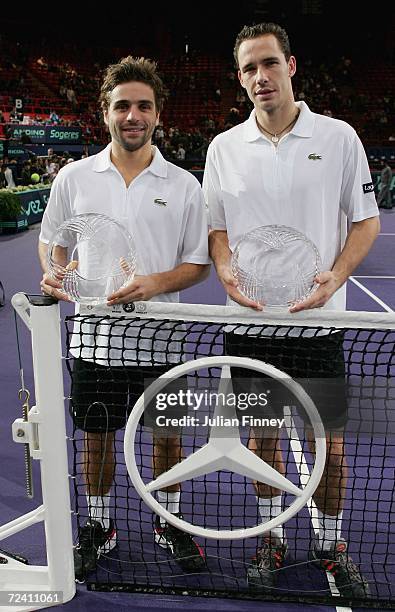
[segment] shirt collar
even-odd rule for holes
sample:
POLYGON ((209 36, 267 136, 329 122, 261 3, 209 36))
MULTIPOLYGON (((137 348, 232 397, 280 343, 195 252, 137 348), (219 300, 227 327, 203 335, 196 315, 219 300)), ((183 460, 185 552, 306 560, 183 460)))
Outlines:
POLYGON ((102 151, 96 154, 94 163, 93 170, 97 172, 102 172, 107 170, 110 168, 111 164, 110 154, 111 150, 111 143, 109 143, 102 151))
POLYGON ((166 161, 157 147, 153 145, 153 151, 154 153, 152 161, 150 165, 147 170, 160 177, 165 178, 167 177, 168 170, 166 161))
MULTIPOLYGON (((145 170, 145 172, 150 172, 157 176, 165 178, 167 177, 167 163, 166 161, 157 147, 153 146, 154 155, 150 165, 145 170)), ((93 169, 96 172, 103 172, 111 169, 112 165, 110 154, 111 154, 111 143, 109 143, 102 151, 97 154, 94 162, 93 169)))
MULTIPOLYGON (((315 122, 314 112, 313 114, 307 105, 303 100, 295 103, 300 110, 300 113, 298 119, 290 132, 296 136, 308 138, 312 136, 315 122)), ((259 129, 256 120, 256 111, 254 107, 249 117, 244 124, 244 140, 247 142, 252 142, 260 138, 267 139, 259 129)))

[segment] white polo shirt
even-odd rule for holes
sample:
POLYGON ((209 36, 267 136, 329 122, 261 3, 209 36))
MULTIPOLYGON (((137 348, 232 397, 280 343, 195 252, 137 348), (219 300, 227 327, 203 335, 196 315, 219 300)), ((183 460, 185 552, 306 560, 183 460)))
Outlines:
MULTIPOLYGON (((281 138, 277 147, 258 129, 254 108, 248 120, 215 137, 208 149, 203 184, 203 189, 210 214, 210 225, 212 229, 227 231, 231 251, 244 234, 259 226, 277 224, 292 227, 304 234, 317 245, 322 261, 324 270, 330 270, 343 249, 347 234, 347 222, 356 222, 379 215, 366 155, 361 142, 354 129, 345 122, 311 112, 305 102, 297 102, 301 114, 292 130, 281 138)), ((346 291, 344 284, 324 307, 331 310, 345 310, 346 291)))
MULTIPOLYGON (((120 222, 134 238, 137 252, 137 274, 144 275, 172 270, 182 263, 209 264, 207 217, 203 195, 199 182, 192 174, 166 161, 156 147, 152 163, 126 187, 125 181, 110 159, 111 143, 103 151, 96 155, 70 164, 61 170, 53 183, 49 200, 42 220, 40 240, 45 243, 49 243, 54 233, 63 222, 76 215, 86 213, 102 213, 120 222)), ((155 331, 135 329, 130 328, 124 345, 121 337, 117 338, 117 330, 112 330, 113 337, 108 345, 108 329, 104 324, 97 340, 102 346, 92 346, 91 329, 86 323, 83 330, 74 328, 73 346, 85 345, 78 356, 88 360, 93 359, 99 363, 107 364, 107 356, 112 360, 122 359, 133 362, 137 359, 141 361, 163 363, 167 360, 163 352, 166 343, 156 342, 154 348, 150 339, 155 331), (126 345, 128 350, 122 354, 118 349, 126 345), (157 358, 153 359, 154 349, 158 350, 157 358)), ((179 302, 179 292, 156 295, 154 301, 179 302)), ((165 340, 171 332, 170 328, 155 337, 165 340)))
MULTIPOLYGON (((76 215, 86 213, 102 213, 120 222, 134 238, 138 256, 137 273, 143 275, 171 270, 181 263, 209 264, 207 241, 207 225, 204 200, 199 182, 192 174, 166 161, 156 147, 152 163, 126 187, 124 179, 110 159, 111 143, 101 153, 63 167, 52 185, 50 197, 42 220, 40 240, 48 244, 60 224, 76 215)), ((178 302, 179 297, 177 292, 154 297, 156 301, 178 302)))

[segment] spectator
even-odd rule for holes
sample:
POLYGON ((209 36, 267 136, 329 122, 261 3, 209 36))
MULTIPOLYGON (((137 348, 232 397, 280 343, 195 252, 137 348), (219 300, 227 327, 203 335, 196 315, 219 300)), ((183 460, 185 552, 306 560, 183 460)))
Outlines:
POLYGON ((227 115, 226 120, 226 124, 228 124, 231 126, 237 125, 240 121, 240 112, 238 108, 234 107, 233 107, 229 109, 228 117, 227 115))
POLYGON ((8 187, 7 186, 7 182, 5 174, 5 167, 2 161, 0 161, 0 189, 8 187))
POLYGON ((16 108, 17 107, 14 107, 11 112, 9 118, 10 122, 13 123, 20 123, 21 117, 16 108))
POLYGON ((23 163, 21 179, 21 184, 26 186, 31 184, 31 175, 32 173, 31 162, 28 160, 23 163))
POLYGON ((392 196, 391 192, 392 174, 392 170, 385 158, 380 161, 382 169, 380 179, 380 189, 378 194, 377 203, 380 208, 388 209, 392 209, 392 196))
POLYGON ((32 141, 29 135, 24 132, 22 132, 20 138, 20 142, 24 145, 32 144, 32 141))
POLYGON ((56 176, 58 172, 59 168, 59 165, 56 160, 58 159, 53 156, 52 156, 47 160, 46 167, 46 173, 48 176, 50 182, 52 182, 56 176))
POLYGON ((176 159, 181 160, 185 160, 186 151, 185 150, 182 145, 183 144, 179 144, 176 154, 176 159))
POLYGON ((53 110, 50 113, 49 118, 49 122, 54 125, 58 125, 60 122, 60 118, 57 113, 53 110))
POLYGON ((13 171, 12 170, 11 164, 8 164, 4 172, 5 177, 6 181, 6 187, 11 189, 16 187, 16 184, 13 171))
POLYGON ((43 56, 40 56, 36 61, 36 62, 40 68, 47 68, 48 65, 46 61, 43 56))
POLYGON ((70 102, 72 106, 73 110, 76 110, 78 104, 76 96, 74 89, 70 86, 69 86, 66 91, 66 95, 68 102, 70 102))

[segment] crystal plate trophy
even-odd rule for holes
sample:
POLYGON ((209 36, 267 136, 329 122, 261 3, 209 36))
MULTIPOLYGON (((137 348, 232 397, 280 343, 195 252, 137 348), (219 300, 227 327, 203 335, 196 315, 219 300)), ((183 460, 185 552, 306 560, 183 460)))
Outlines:
POLYGON ((47 260, 49 274, 58 281, 62 283, 61 291, 75 302, 93 305, 105 304, 108 296, 133 280, 136 269, 136 251, 133 239, 125 228, 117 221, 103 214, 88 213, 75 216, 61 225, 53 236, 48 248, 47 260))
POLYGON ((231 262, 232 272, 238 282, 238 289, 245 296, 265 306, 287 307, 303 300, 310 296, 317 286, 314 282, 314 278, 321 271, 321 261, 319 253, 313 242, 300 232, 290 227, 278 225, 270 225, 259 227, 244 235, 235 248, 231 262))

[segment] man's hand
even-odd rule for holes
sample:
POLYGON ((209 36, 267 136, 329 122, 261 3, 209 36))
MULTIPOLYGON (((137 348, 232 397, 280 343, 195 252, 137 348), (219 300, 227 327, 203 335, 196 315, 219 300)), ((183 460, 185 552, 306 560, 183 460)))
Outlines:
POLYGON ((219 279, 222 283, 227 293, 232 300, 239 304, 243 306, 249 307, 258 310, 263 310, 262 306, 256 302, 242 295, 238 289, 237 279, 233 275, 229 266, 223 265, 217 267, 217 274, 219 279))
POLYGON ((262 306, 256 302, 243 296, 238 289, 237 281, 232 273, 231 266, 231 261, 232 253, 229 247, 227 232, 223 230, 212 230, 209 234, 209 246, 210 254, 214 262, 218 278, 223 285, 226 292, 232 300, 241 305, 258 310, 263 310, 262 306))
POLYGON ((72 301, 66 294, 58 290, 62 287, 62 283, 51 276, 47 273, 44 273, 43 277, 40 283, 41 291, 44 295, 48 295, 55 299, 60 300, 67 301, 71 302, 72 301))
POLYGON ((315 277, 314 282, 319 286, 310 297, 305 300, 290 307, 289 311, 293 313, 305 310, 323 307, 342 284, 337 277, 337 275, 332 271, 327 271, 321 273, 315 277))
POLYGON ((160 294, 162 292, 158 281, 158 274, 151 274, 153 275, 140 276, 136 276, 132 282, 126 286, 110 295, 107 300, 107 305, 111 306, 115 304, 126 303, 137 301, 147 301, 156 295, 160 294))

